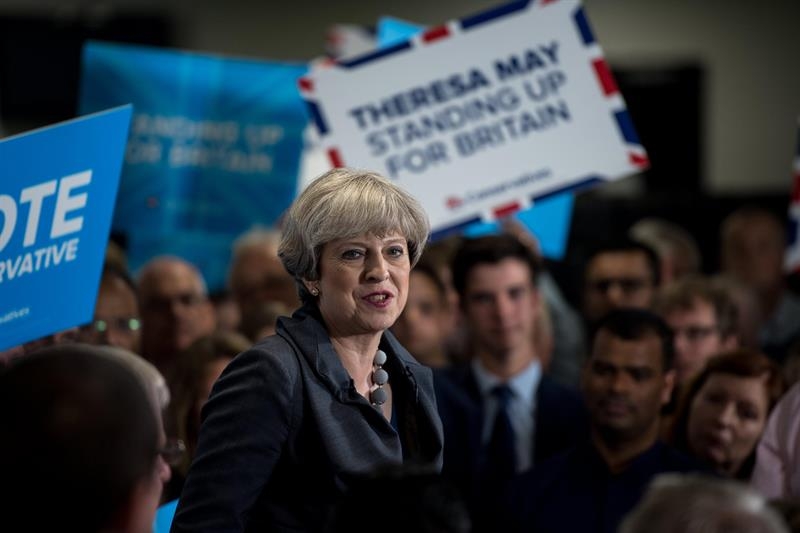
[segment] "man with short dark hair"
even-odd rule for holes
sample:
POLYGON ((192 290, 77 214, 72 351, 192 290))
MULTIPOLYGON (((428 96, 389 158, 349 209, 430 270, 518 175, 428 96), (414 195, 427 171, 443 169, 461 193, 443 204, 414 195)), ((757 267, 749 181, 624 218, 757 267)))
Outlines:
POLYGON ((616 308, 630 308, 649 309, 660 284, 660 266, 659 259, 655 251, 647 245, 628 239, 620 239, 602 243, 593 250, 585 263, 583 279, 583 316, 590 328, 607 313, 616 308))
POLYGON ((571 446, 582 432, 584 414, 577 394, 557 384, 544 375, 535 340, 535 331, 541 303, 536 281, 539 265, 530 250, 510 235, 484 237, 465 241, 457 251, 452 262, 453 284, 458 292, 473 359, 466 365, 442 370, 435 374, 437 400, 445 434, 443 474, 462 490, 472 511, 476 530, 492 530, 498 527, 496 509, 503 506, 506 484, 517 474, 527 470, 540 461, 571 446))
POLYGON ((589 414, 591 430, 590 438, 576 447, 545 462, 523 477, 515 488, 519 512, 526 531, 548 532, 553 531, 614 532, 623 516, 635 505, 651 479, 661 472, 694 470, 694 463, 659 442, 659 412, 671 395, 674 375, 671 369, 672 341, 668 327, 659 317, 645 310, 620 309, 611 312, 600 322, 593 339, 591 352, 582 376, 582 388, 589 414))
POLYGON ((676 385, 684 384, 701 371, 710 357, 724 350, 734 349, 739 345, 737 332, 738 314, 735 304, 730 296, 722 286, 701 277, 689 277, 677 281, 664 287, 656 299, 655 310, 665 321, 673 332, 675 354, 674 365, 676 376, 676 385))
POLYGON ((107 531, 141 533, 150 532, 164 482, 170 478, 169 467, 159 453, 165 442, 158 415, 139 377, 105 347, 73 344, 46 348, 17 360, 0 374, 0 416, 4 434, 0 441, 0 471, 3 479, 0 485, 0 499, 3 503, 3 524, 10 531, 79 531, 89 533, 107 531))

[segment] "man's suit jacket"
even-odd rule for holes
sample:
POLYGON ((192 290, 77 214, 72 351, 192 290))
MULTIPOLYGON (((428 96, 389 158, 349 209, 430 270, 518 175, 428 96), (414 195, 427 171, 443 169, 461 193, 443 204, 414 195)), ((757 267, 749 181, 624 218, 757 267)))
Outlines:
MULTIPOLYGON (((434 384, 440 417, 443 425, 445 442, 444 451, 443 475, 461 491, 467 502, 473 508, 480 507, 483 496, 481 492, 481 473, 487 458, 481 443, 482 427, 484 420, 483 402, 471 365, 461 365, 434 371, 434 384)), ((535 414, 533 448, 533 466, 574 445, 587 434, 587 419, 582 399, 577 392, 558 384, 546 376, 542 376, 535 394, 535 414)))

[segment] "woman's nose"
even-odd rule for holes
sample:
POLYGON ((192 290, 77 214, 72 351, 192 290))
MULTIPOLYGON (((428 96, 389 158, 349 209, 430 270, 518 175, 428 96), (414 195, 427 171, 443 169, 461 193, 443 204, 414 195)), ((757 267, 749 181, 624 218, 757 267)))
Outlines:
POLYGON ((380 282, 386 280, 389 276, 386 260, 382 256, 378 255, 370 259, 368 263, 367 278, 368 280, 380 282))
POLYGON ((728 401, 718 412, 716 418, 716 422, 720 425, 724 427, 728 427, 734 423, 736 419, 736 415, 735 410, 736 408, 734 403, 728 401))

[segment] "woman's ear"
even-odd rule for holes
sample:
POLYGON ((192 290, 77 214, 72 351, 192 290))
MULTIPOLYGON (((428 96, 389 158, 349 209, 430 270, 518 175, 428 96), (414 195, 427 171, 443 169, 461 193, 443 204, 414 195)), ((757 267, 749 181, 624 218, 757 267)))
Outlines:
POLYGON ((319 291, 318 282, 316 281, 303 280, 303 284, 306 289, 311 295, 315 297, 319 295, 319 291))

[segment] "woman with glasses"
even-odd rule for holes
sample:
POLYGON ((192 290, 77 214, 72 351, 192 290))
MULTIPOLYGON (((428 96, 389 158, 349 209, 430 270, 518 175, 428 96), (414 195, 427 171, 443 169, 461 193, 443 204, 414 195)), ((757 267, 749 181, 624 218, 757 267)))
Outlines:
POLYGON ((116 346, 140 354, 140 318, 134 282, 126 273, 114 267, 106 266, 103 271, 96 301, 93 321, 79 329, 78 340, 90 344, 116 346))

